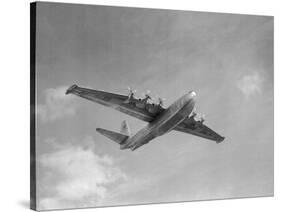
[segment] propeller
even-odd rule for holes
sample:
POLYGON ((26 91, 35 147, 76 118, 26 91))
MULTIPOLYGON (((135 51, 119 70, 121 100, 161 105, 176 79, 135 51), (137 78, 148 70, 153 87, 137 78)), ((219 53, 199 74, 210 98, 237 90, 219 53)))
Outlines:
POLYGON ((149 90, 147 90, 144 94, 143 92, 143 96, 147 99, 152 99, 151 94, 150 96, 151 91, 149 90))
POLYGON ((158 103, 161 107, 162 106, 164 105, 164 101, 167 99, 159 97, 158 98, 158 103))
POLYGON ((205 120, 205 115, 203 114, 201 114, 197 116, 198 119, 202 124, 205 120))
POLYGON ((150 95, 151 91, 149 90, 147 90, 145 94, 145 97, 149 99, 153 99, 152 98, 150 95))
POLYGON ((201 117, 201 122, 203 123, 205 120, 205 116, 206 118, 205 114, 202 114, 201 117))
POLYGON ((129 97, 134 95, 134 94, 138 91, 134 89, 134 90, 129 87, 128 86, 129 93, 128 97, 129 95, 129 97))

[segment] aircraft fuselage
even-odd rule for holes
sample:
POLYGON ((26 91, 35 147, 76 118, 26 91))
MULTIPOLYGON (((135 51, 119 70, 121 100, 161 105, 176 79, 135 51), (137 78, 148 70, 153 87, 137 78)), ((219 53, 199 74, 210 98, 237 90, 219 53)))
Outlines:
POLYGON ((191 92, 186 94, 179 99, 167 108, 167 110, 163 111, 156 119, 151 122, 146 126, 140 130, 134 135, 127 140, 126 143, 121 145, 120 148, 123 149, 132 148, 130 149, 134 150, 143 145, 149 142, 149 141, 170 131, 186 118, 193 110, 195 103, 194 97, 196 96, 195 92, 191 92))

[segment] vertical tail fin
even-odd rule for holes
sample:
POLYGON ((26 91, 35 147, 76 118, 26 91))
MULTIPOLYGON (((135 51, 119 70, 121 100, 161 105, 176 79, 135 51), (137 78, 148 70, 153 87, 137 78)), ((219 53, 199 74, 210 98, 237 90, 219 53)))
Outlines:
POLYGON ((121 127, 120 132, 122 134, 130 137, 131 135, 130 127, 129 126, 126 120, 125 120, 121 123, 121 127))

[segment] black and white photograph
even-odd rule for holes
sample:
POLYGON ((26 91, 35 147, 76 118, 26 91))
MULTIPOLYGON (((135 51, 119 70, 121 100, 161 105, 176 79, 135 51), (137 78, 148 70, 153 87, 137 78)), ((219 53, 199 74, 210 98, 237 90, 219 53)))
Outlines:
POLYGON ((228 199, 258 197, 272 197, 274 193, 274 60, 274 17, 267 15, 255 15, 128 7, 42 2, 35 2, 30 4, 31 42, 31 177, 31 208, 38 211, 45 210, 87 208, 228 199))

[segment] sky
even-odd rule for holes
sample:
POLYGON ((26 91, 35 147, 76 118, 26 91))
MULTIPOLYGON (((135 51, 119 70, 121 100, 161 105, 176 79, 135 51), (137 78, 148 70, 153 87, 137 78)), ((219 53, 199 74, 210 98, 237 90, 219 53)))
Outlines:
POLYGON ((36 52, 36 107, 37 205, 39 209, 76 208, 135 204, 265 196, 273 196, 273 150, 274 146, 273 127, 273 17, 166 10, 160 10, 49 3, 37 3, 36 52), (196 91, 196 110, 206 116, 205 124, 226 138, 221 144, 191 135, 173 131, 152 141, 133 152, 129 150, 120 150, 118 145, 94 131, 97 127, 118 131, 123 120, 127 120, 133 133, 146 125, 146 123, 111 109, 72 95, 65 95, 65 91, 72 84, 126 95, 128 86, 137 90, 137 96, 141 96, 147 89, 151 90, 152 96, 164 96, 166 107, 190 90, 196 91))

